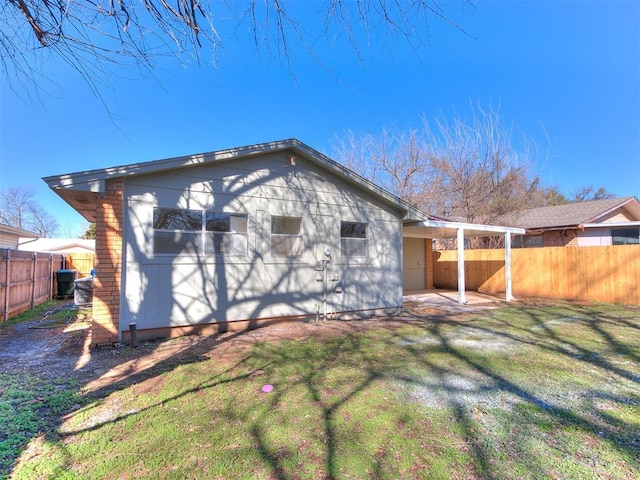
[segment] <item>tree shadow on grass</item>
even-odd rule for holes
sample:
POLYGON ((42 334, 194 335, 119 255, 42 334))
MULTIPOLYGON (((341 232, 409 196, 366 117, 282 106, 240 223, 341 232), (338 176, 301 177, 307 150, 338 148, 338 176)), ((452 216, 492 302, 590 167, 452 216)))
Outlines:
MULTIPOLYGON (((542 442, 553 455, 577 456, 573 445, 563 438, 564 431, 578 432, 579 437, 600 439, 637 466, 639 429, 634 422, 615 413, 617 407, 635 406, 639 401, 637 372, 637 347, 618 330, 633 331, 638 328, 633 319, 617 319, 596 308, 557 310, 507 307, 476 320, 454 316, 408 314, 394 321, 330 322, 316 331, 331 326, 340 329, 327 338, 314 338, 315 329, 308 327, 309 340, 298 340, 288 344, 240 342, 251 337, 251 332, 194 339, 187 347, 142 370, 124 369, 128 373, 87 393, 85 409, 101 408, 101 402, 111 395, 184 366, 213 361, 228 348, 233 350, 233 361, 169 395, 149 402, 137 410, 119 411, 72 428, 60 428, 66 419, 61 416, 46 434, 47 440, 60 448, 69 461, 60 467, 63 474, 74 460, 66 445, 72 439, 99 430, 107 425, 124 424, 127 420, 179 400, 186 401, 196 394, 216 399, 216 391, 249 382, 256 374, 275 384, 273 393, 261 397, 260 408, 246 409, 247 399, 237 398, 214 412, 224 420, 239 424, 250 441, 251 454, 259 459, 261 471, 281 480, 305 477, 336 479, 354 472, 344 470, 348 436, 362 452, 359 459, 368 478, 385 478, 400 474, 390 444, 383 436, 373 439, 376 446, 373 453, 360 437, 361 419, 345 423, 345 415, 356 414, 364 399, 380 388, 404 384, 408 409, 445 409, 452 424, 448 427, 461 442, 453 443, 463 457, 461 468, 469 478, 505 478, 505 469, 499 465, 502 455, 518 456, 516 463, 525 476, 551 475, 547 461, 537 455, 534 442, 542 442), (599 380, 581 392, 559 391, 560 397, 540 388, 545 379, 530 382, 531 372, 515 373, 507 367, 513 353, 515 362, 523 361, 516 355, 548 355, 561 366, 589 367, 601 377, 609 377, 615 389, 599 380), (313 417, 310 425, 287 417, 297 400, 307 402, 313 417), (476 350, 467 340, 471 337, 480 344, 499 338, 492 350, 506 346, 502 352, 476 350), (287 439, 279 437, 274 421, 288 422, 282 432, 302 439, 296 447, 287 439), (548 319, 571 317, 572 332, 548 319), (589 342, 574 335, 577 327, 590 334, 589 342), (367 331, 379 332, 372 337, 367 331)), ((420 478, 428 473, 429 465, 416 458, 411 469, 402 471, 403 478, 420 478)), ((428 444, 433 433, 419 425, 412 426, 416 438, 428 444)), ((391 415, 387 429, 403 423, 401 418, 391 415)), ((156 349, 171 342, 157 343, 156 349)), ((97 355, 113 354, 105 350, 97 355)), ((626 471, 634 470, 631 462, 626 471)))
MULTIPOLYGON (((480 375, 484 383, 484 390, 500 397, 508 397, 516 401, 507 411, 505 418, 515 424, 527 420, 529 426, 544 430, 550 425, 558 428, 580 432, 582 436, 602 438, 637 466, 640 459, 640 430, 637 424, 609 413, 600 403, 607 401, 610 409, 640 404, 640 397, 637 347, 632 346, 633 335, 626 336, 626 344, 620 334, 613 335, 610 330, 616 327, 636 331, 640 325, 624 319, 610 316, 597 308, 584 308, 575 319, 570 329, 552 328, 548 321, 549 317, 560 317, 556 307, 519 309, 529 327, 508 321, 508 316, 493 316, 493 325, 486 322, 460 321, 412 315, 413 320, 425 320, 424 329, 436 341, 436 345, 451 356, 462 371, 480 375), (490 358, 456 343, 455 332, 463 329, 505 340, 512 345, 526 348, 529 355, 552 355, 559 368, 574 364, 609 378, 607 382, 580 392, 560 392, 564 397, 536 391, 537 386, 528 384, 526 376, 519 378, 501 363, 493 364, 490 358), (607 356, 584 345, 579 338, 575 338, 575 329, 581 329, 592 336, 591 343, 600 343, 607 356), (621 393, 611 393, 609 382, 619 385, 621 393), (608 356, 624 359, 618 362, 612 361, 608 356), (636 368, 624 368, 624 364, 633 364, 636 368), (522 411, 529 412, 529 416, 523 416, 522 411)), ((500 476, 489 459, 498 457, 489 448, 497 448, 479 433, 478 422, 473 419, 472 411, 479 404, 472 402, 460 403, 459 399, 469 393, 468 388, 456 389, 445 378, 455 373, 453 369, 444 369, 424 362, 426 369, 440 377, 439 389, 446 391, 445 397, 473 450, 477 474, 482 478, 496 478, 500 476)), ((526 459, 522 463, 529 466, 531 473, 543 471, 542 463, 522 445, 515 449, 526 459)), ((424 355, 424 349, 417 345, 410 346, 418 359, 424 355)), ((575 316, 575 308, 567 308, 567 313, 575 316)), ((551 445, 556 449, 562 450, 559 445, 551 445)), ((420 384, 420 380, 413 378, 414 383, 420 384)), ((433 383, 422 386, 434 387, 433 383)))

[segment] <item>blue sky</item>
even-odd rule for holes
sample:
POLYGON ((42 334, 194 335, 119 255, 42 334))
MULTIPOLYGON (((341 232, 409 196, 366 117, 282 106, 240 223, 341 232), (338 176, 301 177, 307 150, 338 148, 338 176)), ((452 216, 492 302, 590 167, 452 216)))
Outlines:
MULTIPOLYGON (((379 41, 362 39, 363 54, 360 60, 339 36, 318 42, 314 48, 324 67, 294 46, 290 57, 291 71, 281 64, 282 58, 263 49, 258 55, 245 25, 235 31, 221 18, 219 25, 225 48, 217 57, 217 69, 203 58, 200 65, 190 61, 186 66, 168 58, 160 62, 152 77, 133 69, 119 69, 101 88, 103 100, 108 104, 111 115, 78 74, 67 66, 50 59, 42 68, 49 81, 35 100, 3 79, 0 88, 0 188, 29 184, 35 186, 40 202, 57 217, 65 232, 82 230, 83 219, 47 188, 41 177, 182 155, 293 137, 329 155, 335 139, 349 130, 360 133, 376 133, 386 126, 420 128, 423 118, 469 116, 473 104, 498 108, 504 126, 525 134, 536 142, 540 150, 536 170, 545 184, 556 184, 567 196, 580 186, 602 187, 619 196, 640 195, 640 1, 477 2, 475 9, 451 0, 447 12, 469 35, 436 20, 431 21, 428 45, 415 51, 400 40, 379 41)), ((289 2, 313 23, 321 2, 289 2)))

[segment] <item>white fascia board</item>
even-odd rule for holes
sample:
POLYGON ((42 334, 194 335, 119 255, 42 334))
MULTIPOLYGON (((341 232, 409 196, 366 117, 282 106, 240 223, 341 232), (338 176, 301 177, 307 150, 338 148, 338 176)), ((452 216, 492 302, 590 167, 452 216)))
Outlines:
POLYGON ((467 233, 473 232, 473 236, 481 236, 487 234, 502 234, 507 233, 525 235, 525 229, 516 227, 511 227, 491 225, 475 224, 456 222, 448 222, 442 221, 428 220, 419 222, 417 226, 426 227, 432 227, 452 229, 463 229, 467 233))
POLYGON ((581 225, 584 228, 603 228, 612 227, 616 228, 623 227, 621 228, 628 227, 635 227, 640 226, 640 221, 632 221, 628 222, 594 223, 589 223, 581 225))
POLYGON ((52 190, 70 190, 83 191, 95 193, 104 193, 106 183, 104 178, 96 178, 96 176, 82 173, 83 174, 67 174, 58 176, 44 177, 43 179, 52 190))

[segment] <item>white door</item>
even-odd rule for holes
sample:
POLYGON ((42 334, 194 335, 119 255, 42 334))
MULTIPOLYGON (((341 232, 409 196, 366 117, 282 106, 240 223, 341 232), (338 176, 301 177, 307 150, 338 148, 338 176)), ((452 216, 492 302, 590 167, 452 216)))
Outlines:
POLYGON ((419 238, 403 238, 403 291, 418 290, 422 290, 426 289, 426 248, 425 239, 419 238))

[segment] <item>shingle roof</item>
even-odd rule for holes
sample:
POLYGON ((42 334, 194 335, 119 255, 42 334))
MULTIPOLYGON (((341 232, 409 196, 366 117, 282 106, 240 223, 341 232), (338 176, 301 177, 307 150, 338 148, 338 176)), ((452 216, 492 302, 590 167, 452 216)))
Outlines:
POLYGON ((575 227, 582 224, 596 222, 596 220, 611 211, 622 206, 630 201, 637 200, 633 197, 618 198, 572 203, 554 206, 534 208, 523 211, 502 220, 504 224, 529 229, 561 227, 575 227))

